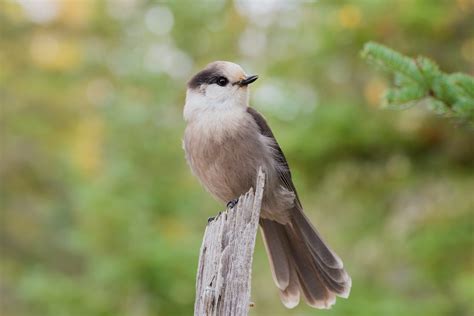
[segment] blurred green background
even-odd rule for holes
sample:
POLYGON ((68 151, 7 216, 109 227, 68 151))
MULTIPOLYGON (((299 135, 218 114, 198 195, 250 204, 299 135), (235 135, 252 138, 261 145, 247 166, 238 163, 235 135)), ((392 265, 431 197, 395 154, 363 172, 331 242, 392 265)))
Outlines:
POLYGON ((354 281, 350 299, 339 299, 331 311, 316 311, 301 304, 293 310, 285 310, 274 287, 260 236, 257 242, 253 271, 251 315, 474 315, 474 132, 457 122, 438 118, 420 106, 406 111, 383 110, 378 107, 380 95, 391 78, 367 65, 358 55, 363 43, 372 39, 409 55, 423 54, 436 60, 444 71, 474 73, 474 4, 472 0, 329 1, 239 0, 233 1, 61 0, 0 0, 1 202, 0 234, 1 266, 0 295, 2 315, 191 315, 193 308, 198 253, 207 219, 223 208, 202 189, 187 168, 180 143, 185 123, 181 120, 187 79, 212 60, 229 60, 242 64, 248 73, 258 73, 261 77, 252 87, 250 103, 267 117, 290 163, 306 212, 343 260, 354 281))

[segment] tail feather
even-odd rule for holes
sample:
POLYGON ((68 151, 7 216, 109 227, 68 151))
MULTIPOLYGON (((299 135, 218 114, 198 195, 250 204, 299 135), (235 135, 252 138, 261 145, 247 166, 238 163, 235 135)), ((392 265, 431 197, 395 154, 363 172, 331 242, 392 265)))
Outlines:
POLYGON ((301 290, 306 302, 311 306, 318 308, 328 308, 335 300, 335 295, 328 290, 323 280, 314 263, 314 261, 306 245, 295 232, 294 229, 286 229, 291 245, 291 253, 293 261, 294 261, 301 286, 301 290))
POLYGON ((262 233, 265 247, 267 251, 273 277, 275 283, 279 289, 283 291, 288 288, 290 284, 291 270, 288 254, 289 248, 288 240, 286 235, 284 232, 284 227, 276 222, 268 220, 261 219, 260 224, 262 228, 262 233))
POLYGON ((292 308, 298 305, 300 298, 300 289, 301 287, 291 252, 291 248, 289 242, 284 226, 272 220, 261 219, 260 224, 262 228, 262 234, 264 242, 268 255, 273 278, 275 283, 280 290, 280 297, 285 307, 292 308))
POLYGON ((287 288, 283 290, 280 290, 280 297, 285 307, 290 308, 292 308, 298 305, 300 300, 300 290, 299 290, 301 286, 297 275, 296 269, 292 266, 290 272, 290 281, 287 288))
POLYGON ((327 276, 333 281, 337 283, 346 283, 350 278, 346 271, 343 269, 335 269, 325 266, 315 255, 315 260, 318 261, 319 265, 318 266, 322 271, 327 276))
POLYGON ((324 242, 315 228, 310 222, 303 212, 298 208, 294 208, 292 211, 292 219, 291 223, 293 227, 297 228, 297 231, 300 232, 304 239, 315 256, 321 259, 322 263, 327 267, 334 269, 342 269, 343 265, 342 260, 331 250, 328 247, 324 242))
POLYGON ((317 308, 329 308, 335 303, 336 295, 347 299, 351 286, 351 279, 343 267, 342 260, 328 248, 315 229, 300 209, 296 207, 292 212, 291 222, 285 225, 266 219, 261 219, 262 234, 268 254, 274 280, 280 290, 280 294, 282 301, 286 307, 291 308, 298 304, 301 293, 308 304, 317 308))
POLYGON ((316 268, 324 281, 325 284, 330 291, 337 294, 339 296, 343 298, 347 298, 349 296, 351 285, 351 280, 347 273, 343 271, 346 276, 345 280, 339 281, 339 282, 333 279, 332 279, 331 275, 324 271, 324 267, 322 269, 320 264, 315 264, 316 268))

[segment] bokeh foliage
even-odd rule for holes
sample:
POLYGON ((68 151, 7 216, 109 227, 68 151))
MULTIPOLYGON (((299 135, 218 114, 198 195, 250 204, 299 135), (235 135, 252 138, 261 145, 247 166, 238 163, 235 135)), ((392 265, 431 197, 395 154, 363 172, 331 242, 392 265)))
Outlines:
POLYGON ((339 300, 333 310, 316 312, 302 304, 293 310, 284 310, 272 281, 262 243, 258 240, 253 271, 252 315, 474 315, 474 223, 474 138, 473 131, 418 107, 403 111, 381 110, 378 105, 389 78, 375 72, 358 56, 364 42, 374 40, 412 56, 423 55, 437 61, 444 72, 474 73, 474 5, 471 0, 343 1, 266 1, 28 0, 0 0, 0 43, 1 161, 0 302, 3 315, 188 315, 192 312, 198 251, 207 218, 223 208, 208 196, 188 171, 180 144, 184 125, 181 116, 187 78, 207 63, 217 59, 236 61, 261 78, 253 85, 251 103, 267 117, 293 169, 295 181, 307 213, 342 259, 353 277, 353 289, 349 300, 339 300))

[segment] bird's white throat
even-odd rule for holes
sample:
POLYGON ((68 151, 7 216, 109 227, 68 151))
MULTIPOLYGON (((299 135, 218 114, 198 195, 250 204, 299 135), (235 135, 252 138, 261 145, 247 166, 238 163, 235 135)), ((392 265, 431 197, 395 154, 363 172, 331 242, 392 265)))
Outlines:
POLYGON ((218 139, 241 128, 243 124, 247 119, 247 106, 246 102, 240 102, 236 104, 237 99, 230 98, 223 102, 217 102, 208 99, 199 93, 191 92, 188 91, 183 113, 184 118, 189 127, 192 127, 193 132, 198 132, 201 137, 210 137, 218 139))

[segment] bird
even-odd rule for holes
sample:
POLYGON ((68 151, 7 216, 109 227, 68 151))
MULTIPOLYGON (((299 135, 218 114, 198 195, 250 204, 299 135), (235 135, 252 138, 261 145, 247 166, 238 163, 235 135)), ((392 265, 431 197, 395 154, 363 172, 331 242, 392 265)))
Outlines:
POLYGON ((236 198, 255 186, 259 167, 265 172, 265 184, 259 221, 264 243, 268 256, 273 279, 279 290, 280 298, 285 307, 292 308, 298 305, 301 295, 308 305, 320 309, 327 309, 335 304, 336 296, 348 298, 352 283, 351 278, 344 268, 342 260, 325 242, 305 214, 292 179, 290 168, 284 154, 266 120, 259 112, 249 105, 249 85, 258 79, 258 75, 247 75, 240 65, 227 61, 214 61, 197 73, 188 81, 183 116, 186 124, 183 140, 183 144, 186 160, 192 172, 208 192, 216 199, 232 207, 237 203, 236 198))

